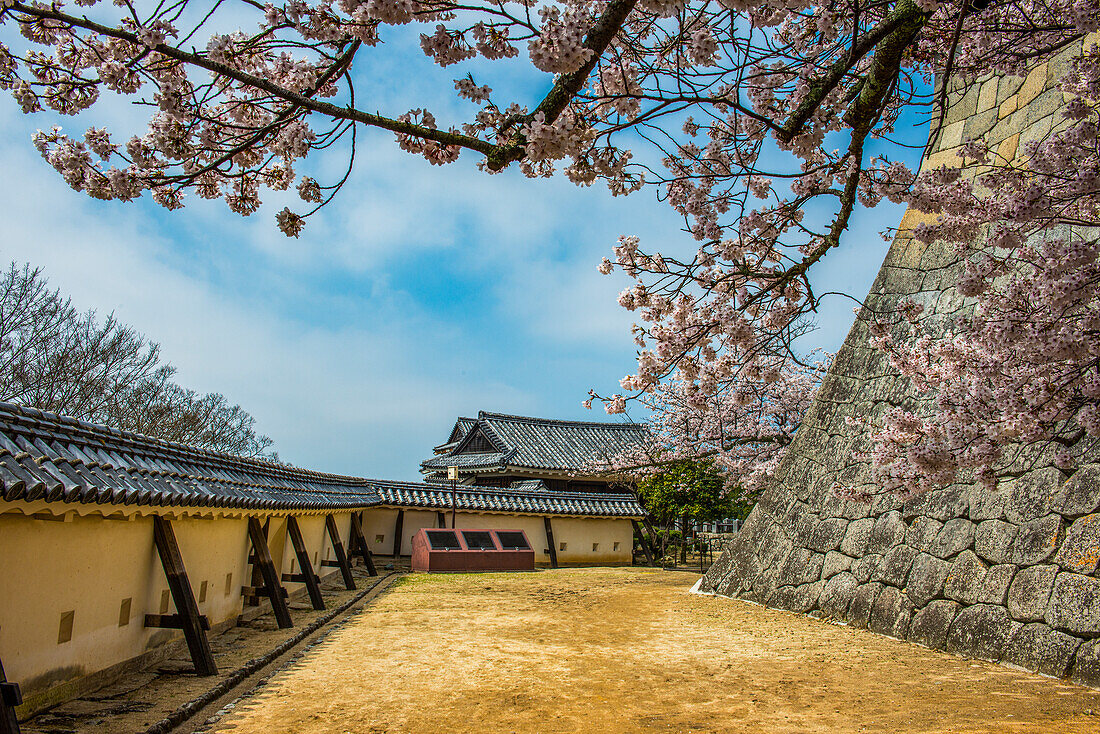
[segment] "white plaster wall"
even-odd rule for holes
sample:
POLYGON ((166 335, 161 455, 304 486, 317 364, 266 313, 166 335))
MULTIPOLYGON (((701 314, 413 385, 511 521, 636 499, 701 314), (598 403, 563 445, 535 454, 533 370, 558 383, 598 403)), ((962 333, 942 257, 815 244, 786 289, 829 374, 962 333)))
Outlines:
MULTIPOLYGON (((169 589, 154 545, 152 516, 131 514, 130 519, 109 519, 96 515, 80 515, 56 506, 65 521, 37 519, 17 510, 17 503, 0 503, 0 557, 5 567, 0 574, 0 656, 8 679, 20 683, 26 695, 35 695, 134 658, 166 642, 183 638, 179 630, 144 628, 144 614, 176 613, 170 594, 166 611, 162 606, 162 594, 169 589), (62 614, 73 611, 72 639, 58 643, 62 614), (120 607, 126 598, 131 599, 128 624, 120 625, 120 607)), ((200 612, 206 615, 212 626, 234 621, 242 610, 241 585, 250 585, 249 546, 246 516, 211 515, 176 517, 171 522, 200 612)), ((298 516, 310 558, 334 558, 321 515, 298 516)), ((270 517, 269 544, 279 572, 290 572, 291 545, 285 534, 286 517, 270 517)), ((349 512, 335 515, 346 549, 350 524, 349 512)), ((339 574, 339 569, 315 567, 319 575, 339 574)), ((303 585, 286 583, 292 594, 303 585)), ((181 513, 180 508, 164 508, 164 513, 181 513)), ((158 508, 140 508, 142 512, 155 512, 158 508)))

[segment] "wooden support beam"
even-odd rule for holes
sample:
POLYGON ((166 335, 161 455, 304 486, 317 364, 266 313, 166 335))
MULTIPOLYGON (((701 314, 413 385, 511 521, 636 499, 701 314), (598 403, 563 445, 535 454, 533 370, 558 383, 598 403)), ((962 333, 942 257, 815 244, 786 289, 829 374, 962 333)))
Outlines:
POLYGON ((314 610, 325 610, 325 604, 320 590, 319 579, 313 570, 311 561, 296 519, 293 515, 288 515, 287 520, 287 528, 301 571, 300 577, 293 580, 305 583, 314 610))
POLYGON ((22 695, 18 683, 7 681, 2 664, 0 661, 0 734, 19 734, 20 731, 14 708, 22 704, 22 695))
POLYGON ((369 576, 373 577, 378 575, 373 559, 373 557, 362 529, 359 513, 352 513, 351 518, 351 528, 350 549, 353 554, 358 553, 363 560, 367 567, 369 576))
POLYGON ((553 568, 558 568, 557 551, 553 534, 551 519, 549 516, 545 516, 544 521, 546 540, 549 551, 551 566, 553 568))
POLYGON ((633 527, 638 537, 644 553, 648 562, 652 566, 656 566, 655 556, 649 541, 642 528, 640 523, 636 520, 632 520, 633 527))
POLYGON ((321 565, 336 565, 340 568, 344 583, 347 590, 355 590, 356 586, 354 580, 345 550, 341 540, 333 514, 326 515, 326 530, 331 544, 334 550, 336 557, 336 564, 324 560, 321 565))
POLYGON ((399 558, 402 544, 403 522, 403 510, 399 509, 395 522, 395 526, 392 555, 394 559, 399 558))
MULTIPOLYGON (((650 547, 654 557, 657 558, 657 535, 648 518, 643 518, 642 521, 643 526, 647 532, 650 540, 650 547)), ((659 558, 656 565, 658 565, 662 562, 659 558)))
POLYGON ((258 519, 254 517, 249 517, 248 524, 249 536, 256 561, 254 568, 258 568, 263 583, 262 587, 252 584, 257 593, 261 593, 270 600, 279 628, 289 628, 293 626, 285 598, 286 591, 280 584, 268 546, 267 539, 258 519))
MULTIPOLYGON (((254 553, 250 553, 247 558, 247 562, 251 565, 250 580, 250 586, 256 588, 263 588, 263 575, 260 568, 257 557, 254 553)), ((260 596, 253 594, 244 594, 245 598, 245 603, 249 606, 254 607, 260 605, 260 596)), ((266 518, 262 526, 262 533, 265 540, 268 536, 270 522, 270 518, 266 518)))
MULTIPOLYGON (((144 617, 144 627, 149 628, 165 628, 184 629, 185 621, 181 615, 177 614, 146 614, 144 617)), ((201 629, 208 631, 211 627, 207 615, 200 615, 199 618, 201 629)))
MULTIPOLYGON (((265 597, 269 597, 270 593, 266 586, 241 586, 241 592, 242 596, 256 598, 265 597)), ((278 591, 284 599, 289 596, 285 587, 279 586, 278 591)))
POLYGON ((153 517, 154 523, 154 540, 177 612, 176 616, 182 629, 197 673, 202 676, 217 675, 217 668, 187 574, 171 523, 159 514, 153 517))

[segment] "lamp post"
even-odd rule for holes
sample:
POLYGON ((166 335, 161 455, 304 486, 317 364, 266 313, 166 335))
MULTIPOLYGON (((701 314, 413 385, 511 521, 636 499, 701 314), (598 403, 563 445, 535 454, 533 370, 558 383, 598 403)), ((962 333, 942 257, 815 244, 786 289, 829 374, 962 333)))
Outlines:
POLYGON ((448 466, 448 478, 451 483, 451 528, 456 529, 456 503, 455 496, 456 490, 457 470, 457 466, 448 466))

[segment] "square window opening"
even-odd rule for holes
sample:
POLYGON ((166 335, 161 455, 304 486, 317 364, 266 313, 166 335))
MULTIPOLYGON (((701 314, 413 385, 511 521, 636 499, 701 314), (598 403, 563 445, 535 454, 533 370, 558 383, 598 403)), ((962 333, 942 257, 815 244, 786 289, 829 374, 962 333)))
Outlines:
POLYGON ((377 534, 375 537, 375 542, 378 543, 383 543, 385 538, 384 534, 377 534))
POLYGON ((599 543, 595 541, 592 545, 592 551, 595 552, 599 550, 599 543))
POLYGON ((560 543, 559 544, 559 551, 566 551, 567 549, 567 544, 566 542, 562 542, 560 543))
POLYGON ((126 598, 121 601, 118 622, 118 627, 124 627, 129 625, 131 614, 132 598, 126 598))
POLYGON ((206 601, 207 595, 208 585, 208 581, 205 580, 201 582, 198 600, 198 603, 202 603, 206 601))
POLYGON ((619 551, 621 546, 621 542, 614 542, 613 545, 613 551, 619 551))
POLYGON ((62 644, 71 641, 72 637, 74 621, 75 611, 71 610, 62 613, 60 619, 58 637, 58 644, 62 644))
POLYGON ((167 614, 169 610, 170 592, 169 590, 164 590, 161 592, 160 605, 160 614, 167 614))
POLYGON ((233 575, 231 572, 226 574, 225 580, 224 593, 225 596, 230 596, 232 589, 232 581, 233 575))

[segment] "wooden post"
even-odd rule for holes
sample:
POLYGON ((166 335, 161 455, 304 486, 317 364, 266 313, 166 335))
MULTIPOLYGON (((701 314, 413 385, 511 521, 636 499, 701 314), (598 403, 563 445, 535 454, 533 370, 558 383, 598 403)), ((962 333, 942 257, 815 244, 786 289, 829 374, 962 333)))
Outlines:
POLYGON ((555 544, 550 516, 544 517, 544 522, 546 541, 548 546, 551 564, 551 568, 558 568, 557 551, 555 544))
MULTIPOLYGON (((657 549, 656 542, 657 536, 648 518, 643 518, 642 523, 649 536, 651 544, 651 548, 653 551, 655 557, 657 556, 656 547, 657 549)), ((658 561, 659 566, 660 561, 658 561)))
POLYGON ((395 526, 392 557, 395 559, 399 558, 402 543, 403 521, 403 510, 399 509, 396 519, 395 526))
POLYGON ((14 708, 22 704, 22 695, 18 683, 7 681, 5 675, 2 663, 0 661, 0 734, 19 734, 20 731, 14 708))
MULTIPOLYGON (((333 547, 336 557, 335 565, 339 567, 347 590, 355 590, 356 587, 349 562, 339 534, 333 514, 326 515, 326 528, 331 544, 333 547)), ((322 566, 331 565, 333 562, 326 561, 322 561, 322 566)))
POLYGON ((657 566, 650 543, 643 531, 640 523, 636 520, 632 520, 633 527, 638 536, 641 545, 645 556, 650 565, 657 566))
POLYGON ((170 521, 157 514, 153 518, 154 524, 154 540, 177 612, 178 622, 182 629, 197 673, 202 676, 217 675, 217 668, 204 627, 170 521))
POLYGON ((287 529, 297 558, 301 574, 283 574, 283 580, 305 583, 314 610, 324 610, 325 606, 319 584, 319 578, 315 573, 296 518, 292 515, 287 516, 287 529))
POLYGON ((257 590, 245 586, 246 590, 267 596, 270 600, 279 627, 283 629, 293 627, 292 622, 284 595, 285 591, 281 585, 270 552, 265 535, 258 519, 254 517, 249 517, 248 526, 249 536, 253 549, 253 563, 258 566, 265 585, 257 590))
POLYGON ((353 512, 351 516, 351 536, 349 542, 350 549, 352 554, 358 553, 363 560, 367 567, 369 576, 377 576, 378 574, 373 559, 373 555, 370 550, 363 532, 359 514, 353 512))

